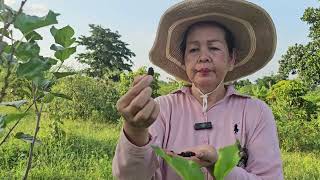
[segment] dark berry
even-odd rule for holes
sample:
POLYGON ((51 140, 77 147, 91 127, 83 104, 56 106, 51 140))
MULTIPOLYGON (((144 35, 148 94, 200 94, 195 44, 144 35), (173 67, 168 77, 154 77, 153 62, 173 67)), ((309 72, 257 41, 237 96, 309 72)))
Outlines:
POLYGON ((185 151, 187 152, 182 152, 178 154, 179 156, 186 157, 191 157, 197 155, 195 153, 190 151, 185 151))
POLYGON ((154 71, 152 67, 149 67, 148 69, 148 73, 146 74, 153 76, 154 75, 154 71))

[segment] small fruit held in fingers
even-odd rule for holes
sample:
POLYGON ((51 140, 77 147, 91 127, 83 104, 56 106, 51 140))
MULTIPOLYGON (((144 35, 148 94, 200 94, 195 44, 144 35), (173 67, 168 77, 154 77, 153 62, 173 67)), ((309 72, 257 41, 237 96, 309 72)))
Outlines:
POLYGON ((146 74, 153 76, 154 74, 154 69, 151 67, 148 68, 148 73, 146 74))
POLYGON ((185 151, 187 152, 182 152, 178 154, 179 156, 186 157, 191 157, 197 155, 195 153, 190 151, 185 151))

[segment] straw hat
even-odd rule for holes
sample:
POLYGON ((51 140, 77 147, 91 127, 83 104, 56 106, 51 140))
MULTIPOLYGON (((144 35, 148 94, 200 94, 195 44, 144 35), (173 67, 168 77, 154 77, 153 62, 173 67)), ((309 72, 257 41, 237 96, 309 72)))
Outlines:
POLYGON ((276 31, 272 19, 264 9, 252 3, 242 0, 185 0, 168 9, 163 15, 160 21, 155 41, 149 55, 152 63, 172 75, 179 79, 189 82, 183 61, 183 53, 180 49, 180 45, 184 34, 188 27, 196 22, 205 21, 214 21, 224 25, 232 32, 235 38, 235 47, 237 50, 237 59, 233 70, 228 72, 225 78, 225 82, 230 82, 251 74, 263 68, 273 57, 276 47, 276 31))

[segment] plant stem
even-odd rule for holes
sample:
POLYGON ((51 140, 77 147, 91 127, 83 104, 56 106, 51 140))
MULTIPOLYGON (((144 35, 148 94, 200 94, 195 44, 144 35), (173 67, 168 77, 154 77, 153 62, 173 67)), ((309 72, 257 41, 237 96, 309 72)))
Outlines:
MULTIPOLYGON (((4 35, 5 31, 7 31, 10 26, 10 25, 14 23, 18 15, 22 13, 23 6, 24 6, 27 1, 28 0, 23 0, 20 5, 20 7, 17 13, 11 21, 7 23, 5 23, 0 37, 0 42, 4 41, 3 40, 4 35)), ((2 51, 1 49, 0 54, 2 54, 3 49, 2 51)))
POLYGON ((11 75, 11 64, 12 63, 8 62, 8 67, 6 75, 4 79, 4 85, 1 90, 0 95, 0 102, 2 102, 6 94, 6 91, 9 86, 9 79, 11 75))
MULTIPOLYGON (((21 120, 22 119, 24 118, 20 118, 9 131, 1 142, 0 145, 1 146, 7 139, 13 130, 19 123, 21 120)), ((33 103, 25 110, 24 115, 25 115, 33 105, 35 103, 33 103)))
POLYGON ((38 132, 39 132, 40 126, 41 115, 44 103, 42 101, 41 104, 40 110, 38 109, 37 100, 36 96, 37 88, 34 84, 33 86, 34 92, 33 96, 34 98, 33 102, 34 104, 37 117, 37 121, 35 129, 35 131, 32 142, 30 146, 29 155, 27 166, 23 180, 26 180, 28 176, 28 174, 31 168, 32 164, 33 152, 34 146, 38 132))

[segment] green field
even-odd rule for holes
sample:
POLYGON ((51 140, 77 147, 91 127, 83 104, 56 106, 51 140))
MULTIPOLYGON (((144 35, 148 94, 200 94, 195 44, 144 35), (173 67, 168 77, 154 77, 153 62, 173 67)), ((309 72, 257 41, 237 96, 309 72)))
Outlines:
MULTIPOLYGON (((44 118, 40 130, 40 139, 43 143, 35 147, 36 151, 34 156, 33 167, 30 174, 30 179, 113 179, 111 173, 111 166, 113 154, 117 140, 120 128, 116 125, 78 121, 73 121, 69 120, 64 123, 63 127, 66 132, 66 136, 65 140, 56 142, 50 140, 49 136, 48 119, 44 118)), ((7 143, 0 147, 0 179, 21 179, 24 173, 26 161, 28 155, 29 145, 23 141, 15 139, 12 136, 7 143)), ((292 179, 307 180, 320 179, 320 152, 308 153, 291 153, 283 152, 282 154, 284 165, 285 180, 294 180, 292 179)), ((22 122, 14 132, 22 131, 26 133, 33 134, 33 120, 27 120, 22 122)), ((3 136, 3 131, 0 136, 3 136)))

